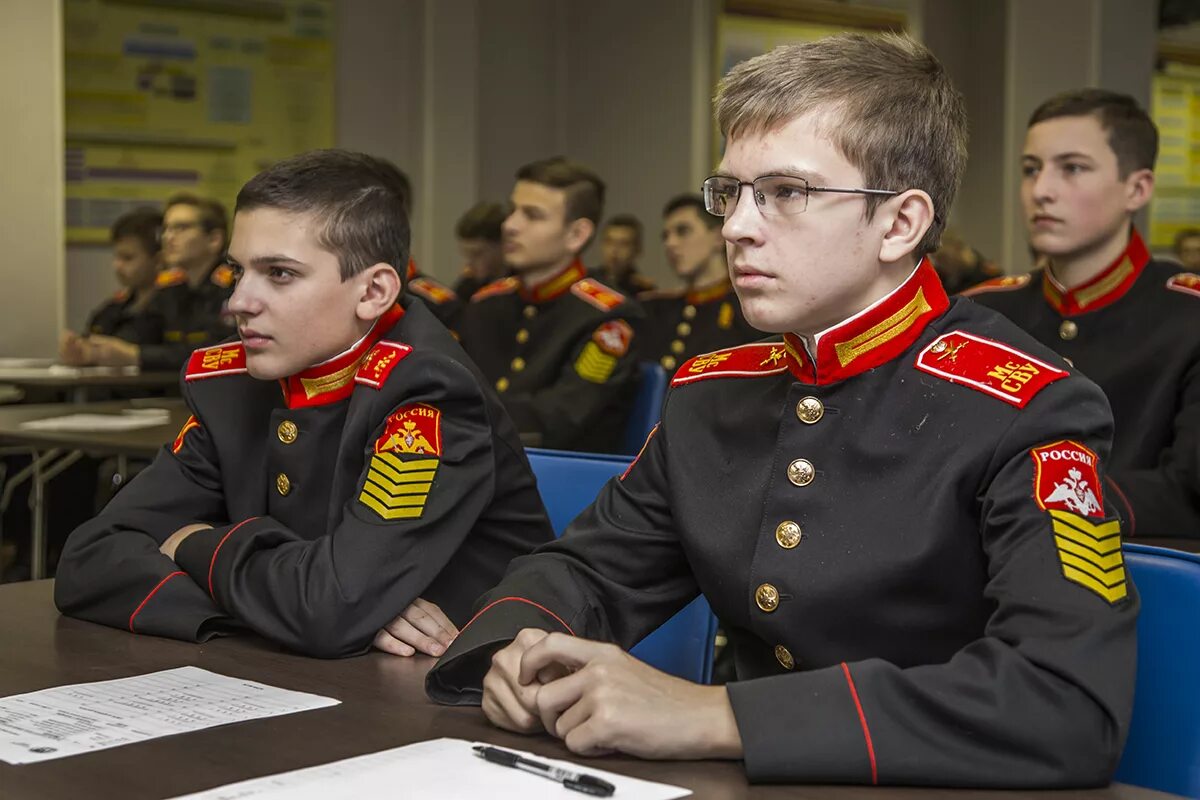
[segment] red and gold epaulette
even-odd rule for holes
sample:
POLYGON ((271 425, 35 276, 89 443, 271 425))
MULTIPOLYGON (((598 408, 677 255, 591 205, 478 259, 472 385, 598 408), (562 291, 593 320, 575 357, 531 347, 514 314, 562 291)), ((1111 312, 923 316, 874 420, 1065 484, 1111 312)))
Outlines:
POLYGON ((942 335, 921 351, 914 362, 917 369, 956 384, 966 386, 1022 408, 1049 384, 1068 376, 1069 372, 1046 363, 1000 342, 961 331, 954 331, 942 335))
POLYGON ((235 272, 228 264, 222 264, 214 269, 210 277, 212 283, 222 288, 228 288, 233 285, 235 272))
POLYGON ((408 286, 415 293, 435 304, 440 305, 456 300, 457 296, 452 290, 440 283, 424 277, 418 277, 409 281, 408 286))
POLYGON ((396 342, 382 340, 376 344, 363 360, 354 378, 355 382, 377 389, 381 389, 391 372, 399 362, 412 352, 412 348, 408 345, 396 342))
POLYGON ((603 311, 609 311, 625 302, 624 295, 607 287, 599 282, 591 278, 584 278, 571 285, 571 292, 580 298, 603 311))
POLYGON ((1200 297, 1200 274, 1184 272, 1173 275, 1166 283, 1166 288, 1175 291, 1193 296, 1200 297))
POLYGON ((238 374, 245 374, 247 370, 244 346, 240 343, 228 343, 221 345, 199 349, 193 352, 189 360, 185 376, 185 381, 238 374))
POLYGON ((521 286, 520 282, 517 278, 509 276, 490 283, 476 291, 471 298, 471 302, 477 302, 495 296, 516 292, 521 286))
POLYGON ((1019 289, 1030 283, 1031 275, 1027 273, 1022 275, 997 277, 983 282, 962 291, 959 296, 968 297, 978 294, 996 291, 1010 291, 1019 289))
POLYGON ((187 282, 187 273, 183 269, 177 268, 171 268, 158 273, 155 280, 156 287, 162 288, 181 284, 187 282))
POLYGON ((789 370, 791 356, 783 342, 778 343, 748 344, 707 353, 693 357, 680 366, 671 381, 671 386, 675 387, 711 378, 729 378, 760 377, 779 374, 789 370))

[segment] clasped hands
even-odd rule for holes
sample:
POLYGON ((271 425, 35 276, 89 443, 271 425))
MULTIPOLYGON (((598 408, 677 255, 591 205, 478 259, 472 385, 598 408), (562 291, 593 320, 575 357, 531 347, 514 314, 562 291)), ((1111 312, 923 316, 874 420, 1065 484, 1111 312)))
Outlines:
POLYGON ((494 654, 491 667, 483 681, 482 709, 491 722, 504 729, 525 733, 546 731, 563 740, 572 753, 589 756, 618 752, 651 759, 741 758, 742 744, 727 692, 723 686, 704 686, 668 675, 641 662, 615 645, 534 629, 525 629, 507 646, 494 654))
POLYGON ((96 334, 84 336, 65 330, 60 336, 59 347, 59 360, 64 364, 72 366, 134 366, 139 363, 140 349, 137 345, 115 337, 96 334))

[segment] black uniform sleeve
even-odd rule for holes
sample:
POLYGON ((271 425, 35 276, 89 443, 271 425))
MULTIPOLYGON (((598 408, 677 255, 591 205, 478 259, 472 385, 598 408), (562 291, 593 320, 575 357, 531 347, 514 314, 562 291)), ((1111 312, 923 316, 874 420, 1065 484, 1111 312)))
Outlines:
POLYGON ((1117 506, 1124 518, 1127 536, 1200 538, 1200 360, 1191 366, 1180 387, 1180 409, 1174 420, 1174 440, 1161 456, 1156 468, 1115 470, 1109 475, 1107 483, 1113 489, 1117 499, 1117 506))
MULTIPOLYGON (((556 381, 540 390, 525 394, 506 394, 503 399, 507 410, 521 432, 541 433, 541 446, 551 448, 570 448, 580 435, 591 426, 606 408, 618 404, 634 390, 637 374, 637 337, 631 334, 629 347, 619 355, 607 352, 597 343, 595 331, 588 331, 574 347, 569 358, 565 360, 556 381)), ((617 318, 597 324, 597 330, 614 322, 629 323, 617 318)), ((619 437, 621 431, 614 431, 614 437, 619 437)))
POLYGON ((374 454, 375 439, 384 434, 384 422, 363 446, 367 461, 354 495, 346 500, 340 522, 323 536, 307 541, 271 517, 236 520, 192 535, 179 547, 175 560, 230 615, 259 633, 294 650, 320 657, 343 657, 367 651, 376 632, 422 594, 459 548, 495 493, 492 425, 481 391, 466 368, 447 359, 413 353, 406 362, 407 383, 397 387, 405 407, 424 402, 440 413, 441 457, 391 453, 385 457, 374 454))
POLYGON ((214 604, 208 594, 157 548, 176 530, 196 520, 222 519, 226 512, 215 452, 203 427, 192 427, 184 436, 187 452, 183 460, 167 448, 97 515, 70 534, 57 567, 54 601, 64 614, 134 632, 153 634, 191 641, 202 641, 232 626, 232 621, 214 604))

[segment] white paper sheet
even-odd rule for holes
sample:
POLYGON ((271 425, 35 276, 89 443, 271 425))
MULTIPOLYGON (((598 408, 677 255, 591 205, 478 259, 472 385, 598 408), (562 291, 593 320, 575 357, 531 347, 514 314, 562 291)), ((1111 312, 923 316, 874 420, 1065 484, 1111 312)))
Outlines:
POLYGON ((231 723, 298 712, 340 704, 336 699, 277 688, 189 666, 121 679, 70 685, 0 698, 0 760, 13 764, 33 763, 231 723))
POLYGON ((120 432, 162 426, 170 421, 170 413, 166 409, 148 408, 126 410, 120 414, 78 413, 21 422, 20 429, 61 432, 120 432))
MULTIPOLYGON (((236 783, 175 799, 181 800, 327 800, 334 797, 457 800, 584 800, 590 796, 564 787, 558 782, 522 771, 489 763, 473 754, 471 741, 443 738, 322 765, 236 783)), ((671 800, 693 794, 689 789, 655 783, 518 751, 534 760, 603 778, 616 786, 613 800, 671 800)))

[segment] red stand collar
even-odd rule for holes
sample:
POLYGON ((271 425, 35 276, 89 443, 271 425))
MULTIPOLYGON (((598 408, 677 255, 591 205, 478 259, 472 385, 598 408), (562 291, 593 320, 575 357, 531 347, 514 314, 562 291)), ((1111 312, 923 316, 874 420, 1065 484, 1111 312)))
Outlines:
POLYGON ((405 313, 400 305, 396 304, 376 321, 366 335, 346 351, 326 361, 280 381, 287 407, 292 409, 325 405, 348 398, 355 388, 354 377, 361 363, 379 340, 398 323, 405 313))
POLYGON ((1043 271, 1043 293, 1048 302, 1064 317, 1098 310, 1115 302, 1132 287, 1150 259, 1150 254, 1136 229, 1131 231, 1130 240, 1126 248, 1117 259, 1100 273, 1080 286, 1068 289, 1059 284, 1048 268, 1043 271))
POLYGON ((555 275, 537 286, 530 289, 522 285, 520 296, 525 302, 540 304, 557 298, 569 291, 572 285, 587 276, 586 269, 577 258, 571 264, 555 275))

